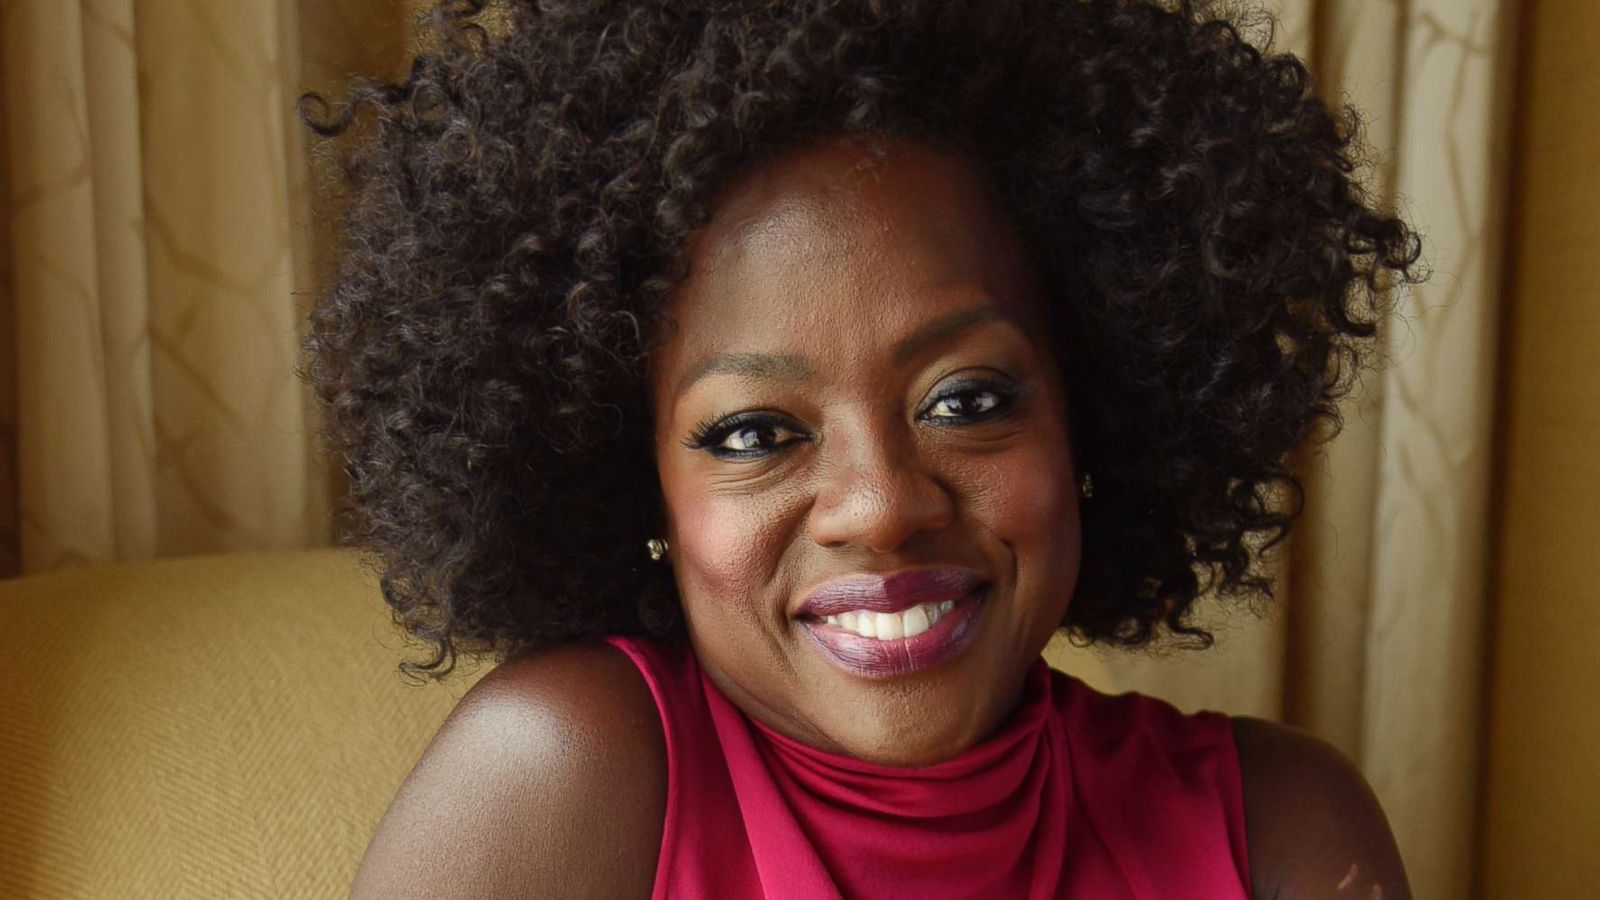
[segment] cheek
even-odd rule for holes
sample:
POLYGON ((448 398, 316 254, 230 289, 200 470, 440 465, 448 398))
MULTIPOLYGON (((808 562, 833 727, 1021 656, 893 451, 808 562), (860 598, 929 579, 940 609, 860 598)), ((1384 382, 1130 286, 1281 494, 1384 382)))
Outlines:
POLYGON ((775 557, 782 550, 773 532, 773 518, 761 503, 746 497, 722 496, 689 490, 667 498, 672 520, 671 556, 685 602, 694 608, 708 602, 721 608, 736 603, 747 605, 759 596, 773 569, 775 557))
POLYGON ((996 537, 1013 545, 1020 551, 1061 553, 1069 550, 1076 540, 1079 528, 1075 478, 1064 442, 1045 441, 999 455, 984 467, 972 495, 980 517, 996 537))
POLYGON ((1024 612, 1029 649, 1036 640, 1041 648, 1064 616, 1079 577, 1082 549, 1076 478, 1064 440, 1038 442, 997 459, 993 470, 987 475, 989 488, 985 509, 979 514, 994 537, 1010 546, 1017 582, 1012 586, 1024 612))

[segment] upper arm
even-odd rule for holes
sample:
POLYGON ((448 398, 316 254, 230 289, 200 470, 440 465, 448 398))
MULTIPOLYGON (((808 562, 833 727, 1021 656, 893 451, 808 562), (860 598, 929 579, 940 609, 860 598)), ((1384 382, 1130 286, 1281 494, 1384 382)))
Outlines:
POLYGON ((647 686, 627 656, 607 646, 584 645, 518 655, 484 676, 453 710, 399 790, 382 820, 357 872, 351 898, 372 898, 649 897, 665 811, 665 753, 659 718, 647 686))
POLYGON ((1303 730, 1254 717, 1234 716, 1232 720, 1243 784, 1253 898, 1283 900, 1410 900, 1411 896, 1396 842, 1375 793, 1357 767, 1335 747, 1303 730))

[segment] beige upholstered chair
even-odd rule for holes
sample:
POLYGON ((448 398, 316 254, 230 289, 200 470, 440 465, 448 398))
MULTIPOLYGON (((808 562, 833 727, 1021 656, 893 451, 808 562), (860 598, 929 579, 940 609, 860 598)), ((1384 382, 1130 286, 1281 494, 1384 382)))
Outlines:
POLYGON ((390 799, 451 707, 492 664, 465 659, 443 684, 414 685, 396 670, 397 662, 425 656, 392 623, 372 577, 348 550, 321 550, 197 557, 88 568, 0 581, 0 897, 24 900, 155 898, 344 898, 363 851, 390 799))

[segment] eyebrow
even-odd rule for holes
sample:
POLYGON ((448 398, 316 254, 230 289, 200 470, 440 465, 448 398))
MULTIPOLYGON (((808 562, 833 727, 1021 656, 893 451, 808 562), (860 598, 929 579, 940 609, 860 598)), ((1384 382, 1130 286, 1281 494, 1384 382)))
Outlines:
POLYGON ((774 355, 755 353, 725 353, 715 355, 703 361, 684 376, 674 394, 675 399, 683 394, 698 380, 711 374, 734 374, 748 377, 771 380, 799 380, 811 377, 812 373, 810 366, 803 358, 791 355, 774 355))
POLYGON ((990 301, 952 313, 926 323, 898 341, 891 350, 891 357, 896 365, 902 365, 932 346, 945 342, 981 323, 1001 318, 1000 309, 990 301))
MULTIPOLYGON (((717 354, 707 358, 691 369, 681 380, 673 395, 675 401, 700 379, 713 374, 731 374, 766 380, 801 380, 812 377, 813 371, 807 360, 798 356, 741 352, 717 354)), ((1002 318, 1000 309, 990 301, 951 313, 926 323, 896 342, 891 349, 891 358, 896 365, 902 365, 931 347, 949 340, 981 323, 1002 318)))

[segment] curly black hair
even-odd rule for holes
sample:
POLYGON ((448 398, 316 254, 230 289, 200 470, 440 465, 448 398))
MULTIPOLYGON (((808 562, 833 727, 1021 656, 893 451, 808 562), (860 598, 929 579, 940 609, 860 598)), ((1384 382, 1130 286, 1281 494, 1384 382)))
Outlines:
POLYGON ((301 97, 300 117, 323 137, 346 184, 338 265, 312 314, 301 373, 327 407, 322 437, 351 480, 340 506, 342 542, 365 548, 398 623, 433 647, 433 659, 401 670, 442 678, 461 652, 509 654, 611 632, 680 638, 684 626, 670 569, 645 560, 644 545, 666 522, 653 457, 645 364, 670 289, 686 274, 685 236, 708 221, 713 196, 741 167, 789 145, 849 134, 879 134, 929 142, 968 155, 998 187, 1047 285, 1049 329, 1070 393, 1074 452, 1097 488, 1083 508, 1083 569, 1061 628, 1078 644, 1146 645, 1158 626, 1212 644, 1188 613, 1206 591, 1254 603, 1273 596, 1259 562, 1301 512, 1305 494, 1289 463, 1320 417, 1342 427, 1336 404, 1381 345, 1375 338, 1397 283, 1422 281, 1421 239, 1406 222, 1378 211, 1354 176, 1364 164, 1357 109, 1329 110, 1297 56, 1265 53, 1242 36, 1243 20, 1198 0, 588 0, 446 0, 424 15, 424 39, 403 82, 354 77, 340 107, 311 92, 301 97))

